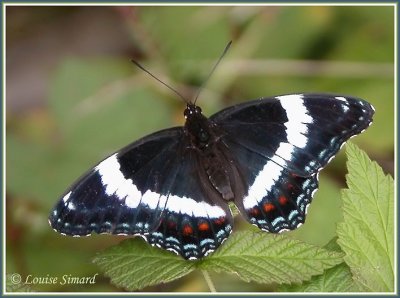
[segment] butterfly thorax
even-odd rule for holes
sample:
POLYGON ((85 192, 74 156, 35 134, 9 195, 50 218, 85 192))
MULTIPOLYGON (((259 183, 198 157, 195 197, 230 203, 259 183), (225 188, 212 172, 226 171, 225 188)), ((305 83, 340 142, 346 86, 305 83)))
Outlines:
POLYGON ((224 145, 220 142, 220 135, 214 124, 206 117, 201 112, 201 108, 194 105, 188 105, 184 113, 186 121, 184 128, 185 133, 190 143, 189 147, 199 153, 199 163, 202 167, 207 175, 209 181, 212 185, 222 196, 225 200, 232 200, 234 197, 233 191, 231 185, 231 179, 228 173, 231 172, 231 165, 227 157, 223 153, 220 147, 224 145))

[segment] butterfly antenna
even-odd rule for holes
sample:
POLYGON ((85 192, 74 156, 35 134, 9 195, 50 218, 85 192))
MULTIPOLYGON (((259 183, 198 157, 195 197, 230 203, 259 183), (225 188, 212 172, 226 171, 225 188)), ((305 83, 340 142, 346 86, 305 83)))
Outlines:
POLYGON ((195 105, 197 101, 199 95, 206 84, 212 75, 222 59, 225 55, 229 49, 232 43, 232 41, 229 41, 225 48, 223 52, 213 67, 209 74, 205 80, 199 88, 199 89, 195 98, 194 103, 195 105))
POLYGON ((149 71, 146 69, 136 61, 133 59, 131 59, 132 64, 133 63, 139 68, 145 72, 159 82, 165 86, 176 94, 186 103, 190 102, 185 98, 185 97, 172 87, 158 78, 149 71))

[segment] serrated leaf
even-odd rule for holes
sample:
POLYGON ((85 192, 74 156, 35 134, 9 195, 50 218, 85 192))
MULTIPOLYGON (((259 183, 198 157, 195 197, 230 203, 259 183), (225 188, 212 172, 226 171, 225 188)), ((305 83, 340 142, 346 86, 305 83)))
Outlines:
POLYGON ((169 282, 184 276, 194 270, 194 263, 186 260, 170 252, 153 247, 141 239, 135 238, 125 240, 118 245, 110 248, 97 255, 93 260, 105 273, 106 276, 110 277, 112 283, 119 287, 132 291, 138 290, 148 286, 169 282))
POLYGON ((349 265, 355 281, 363 291, 372 291, 377 292, 394 290, 394 223, 394 206, 393 179, 389 175, 385 175, 377 163, 370 160, 366 154, 353 144, 348 144, 346 148, 348 173, 346 177, 348 188, 342 191, 344 218, 344 222, 338 225, 338 243, 346 254, 344 260, 349 265))
MULTIPOLYGON (((299 285, 298 284, 292 285, 284 285, 279 287, 279 291, 284 292, 348 292, 357 291, 357 288, 355 287, 349 267, 343 262, 343 263, 329 269, 325 270, 322 275, 314 276, 309 282, 305 282, 299 285)), ((337 237, 335 237, 327 244, 323 247, 329 250, 334 251, 341 252, 340 246, 337 243, 337 237)))
POLYGON ((337 243, 338 238, 337 237, 333 237, 325 246, 324 244, 324 248, 329 250, 338 252, 342 252, 341 248, 337 243))
POLYGON ((206 259, 196 264, 199 268, 207 270, 213 270, 217 272, 225 272, 236 274, 244 281, 254 281, 260 283, 285 283, 300 282, 305 280, 309 280, 311 276, 320 274, 326 269, 338 264, 342 261, 342 253, 333 252, 296 240, 280 235, 273 235, 260 232, 255 232, 247 231, 234 233, 216 252, 206 259))
POLYGON ((352 275, 349 268, 344 262, 332 268, 328 269, 321 275, 312 277, 310 281, 299 285, 287 286, 289 285, 282 286, 279 290, 283 292, 336 292, 347 292, 356 291, 352 278, 352 275))

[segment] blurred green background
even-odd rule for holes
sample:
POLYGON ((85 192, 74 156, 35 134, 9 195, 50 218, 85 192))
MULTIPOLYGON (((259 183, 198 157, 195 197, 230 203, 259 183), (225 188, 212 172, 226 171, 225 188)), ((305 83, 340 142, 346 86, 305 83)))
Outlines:
MULTIPOLYGON (((103 158, 140 137, 163 128, 183 124, 183 103, 177 96, 131 64, 129 58, 138 60, 161 79, 166 81, 189 97, 193 96, 229 40, 234 40, 231 49, 201 94, 198 102, 207 116, 224 107, 255 98, 298 92, 332 92, 365 98, 375 106, 376 114, 373 125, 362 135, 352 139, 389 173, 393 174, 394 142, 394 7, 376 6, 281 6, 107 7, 41 7, 7 6, 6 11, 6 195, 6 272, 34 277, 91 276, 100 272, 95 285, 36 284, 31 287, 37 291, 124 291, 112 286, 91 261, 96 252, 119 242, 123 237, 100 235, 84 238, 63 237, 48 227, 47 216, 59 197, 73 181, 103 158)), ((345 161, 343 151, 321 174, 320 188, 310 208, 306 224, 288 235, 316 245, 325 245, 335 234, 336 223, 341 220, 340 201, 340 188, 344 187, 345 161)), ((212 275, 218 291, 273 291, 274 286, 242 283, 233 276, 212 275)), ((180 280, 166 285, 144 289, 148 291, 208 291, 200 274, 194 273, 180 280)), ((236 229, 253 228, 237 217, 236 229)))

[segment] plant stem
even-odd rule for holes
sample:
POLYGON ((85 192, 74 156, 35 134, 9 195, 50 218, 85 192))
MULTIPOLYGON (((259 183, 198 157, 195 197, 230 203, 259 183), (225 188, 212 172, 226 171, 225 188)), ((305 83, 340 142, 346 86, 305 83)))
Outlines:
POLYGON ((208 286, 210 290, 210 292, 217 292, 213 282, 210 277, 209 273, 205 270, 201 270, 201 271, 208 286))

